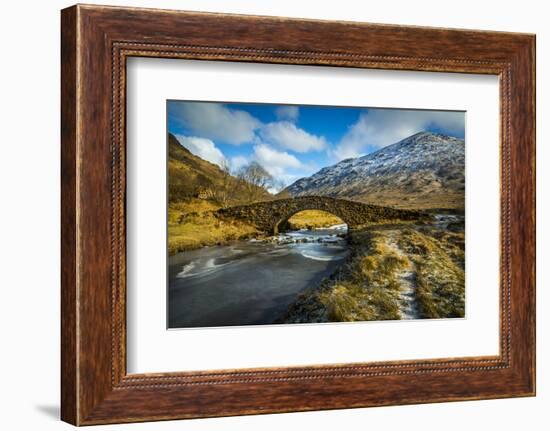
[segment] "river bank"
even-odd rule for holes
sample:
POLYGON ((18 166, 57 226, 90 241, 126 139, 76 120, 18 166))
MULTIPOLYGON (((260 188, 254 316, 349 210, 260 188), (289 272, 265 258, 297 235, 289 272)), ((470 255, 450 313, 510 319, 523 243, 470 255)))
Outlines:
POLYGON ((222 207, 209 200, 190 199, 186 201, 169 205, 167 225, 168 235, 168 251, 169 257, 184 251, 189 251, 216 245, 228 245, 240 240, 245 240, 256 237, 261 237, 262 233, 253 226, 238 220, 223 220, 217 217, 214 212, 222 207))
MULTIPOLYGON (((227 246, 237 242, 251 239, 272 241, 277 240, 278 236, 270 237, 263 232, 259 231, 252 225, 239 220, 224 219, 217 216, 215 212, 222 207, 210 201, 194 199, 170 205, 168 209, 168 252, 170 256, 185 251, 189 251, 211 246, 227 246)), ((331 214, 323 211, 307 210, 296 214, 288 220, 285 229, 289 231, 312 230, 343 224, 342 220, 331 214)))
POLYGON ((440 215, 430 224, 420 225, 386 224, 353 231, 349 239, 350 254, 346 262, 318 285, 301 294, 282 317, 278 319, 278 323, 299 323, 442 318, 464 317, 464 218, 456 215, 440 215))

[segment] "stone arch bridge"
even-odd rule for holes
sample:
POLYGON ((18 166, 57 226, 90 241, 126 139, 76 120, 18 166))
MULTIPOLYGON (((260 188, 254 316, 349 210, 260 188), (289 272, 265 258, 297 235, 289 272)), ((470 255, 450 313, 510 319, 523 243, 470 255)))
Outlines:
POLYGON ((417 211, 396 209, 353 201, 322 196, 307 196, 287 199, 281 199, 225 208, 217 211, 218 215, 224 218, 232 218, 245 221, 268 233, 277 234, 280 230, 293 215, 303 210, 322 210, 338 216, 347 224, 350 230, 373 222, 399 220, 417 220, 423 218, 423 214, 417 211))

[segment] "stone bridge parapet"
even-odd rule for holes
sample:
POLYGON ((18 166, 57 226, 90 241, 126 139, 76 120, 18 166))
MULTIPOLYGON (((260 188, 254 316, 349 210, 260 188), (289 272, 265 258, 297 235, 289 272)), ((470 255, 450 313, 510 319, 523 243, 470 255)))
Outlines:
POLYGON ((347 223, 349 229, 375 222, 402 220, 417 220, 424 217, 422 213, 418 211, 397 209, 369 204, 343 199, 321 196, 306 196, 293 198, 265 201, 220 209, 217 213, 222 217, 238 219, 245 221, 268 233, 277 234, 280 227, 285 226, 288 219, 298 212, 306 210, 322 210, 335 215, 347 223))

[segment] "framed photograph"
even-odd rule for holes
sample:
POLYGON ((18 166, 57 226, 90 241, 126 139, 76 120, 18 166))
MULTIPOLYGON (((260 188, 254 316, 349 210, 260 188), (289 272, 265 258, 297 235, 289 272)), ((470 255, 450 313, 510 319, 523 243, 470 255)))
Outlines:
POLYGON ((493 32, 79 5, 62 10, 62 347, 62 420, 83 425, 528 396, 535 393, 535 35, 493 32))

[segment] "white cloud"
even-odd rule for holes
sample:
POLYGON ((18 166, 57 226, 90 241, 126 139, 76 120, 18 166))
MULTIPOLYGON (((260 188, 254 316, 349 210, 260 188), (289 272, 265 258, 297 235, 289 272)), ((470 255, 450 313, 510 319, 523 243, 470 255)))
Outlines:
POLYGON ((299 115, 299 109, 297 106, 283 105, 282 106, 278 106, 275 110, 275 114, 278 119, 280 120, 284 120, 295 121, 298 119, 299 115))
POLYGON ((394 143, 414 134, 425 130, 430 127, 441 128, 449 133, 462 134, 464 130, 464 112, 395 110, 387 109, 373 109, 361 114, 357 122, 351 126, 331 154, 339 160, 352 157, 356 157, 394 143))
POLYGON ((294 123, 287 121, 281 121, 265 124, 260 130, 260 137, 266 142, 284 149, 288 149, 296 152, 303 153, 311 151, 319 151, 327 148, 327 143, 324 137, 311 134, 302 129, 298 128, 294 123))
POLYGON ((252 141, 255 134, 255 130, 261 126, 261 122, 245 111, 234 109, 220 103, 194 102, 172 102, 169 108, 171 117, 193 133, 209 139, 216 140, 236 145, 252 141))
POLYGON ((265 168, 278 182, 270 191, 272 193, 277 193, 283 185, 286 186, 303 176, 301 172, 305 167, 295 156, 285 152, 278 151, 266 144, 263 143, 255 145, 254 150, 253 158, 265 168))
POLYGON ((203 138, 199 137, 176 135, 176 137, 180 144, 189 150, 193 154, 201 158, 202 159, 221 166, 227 160, 223 154, 210 139, 203 138))
POLYGON ((294 156, 286 152, 281 152, 274 149, 266 144, 262 143, 254 146, 254 159, 259 163, 273 176, 278 179, 282 179, 290 173, 286 172, 289 168, 294 169, 302 167, 301 162, 294 156))

